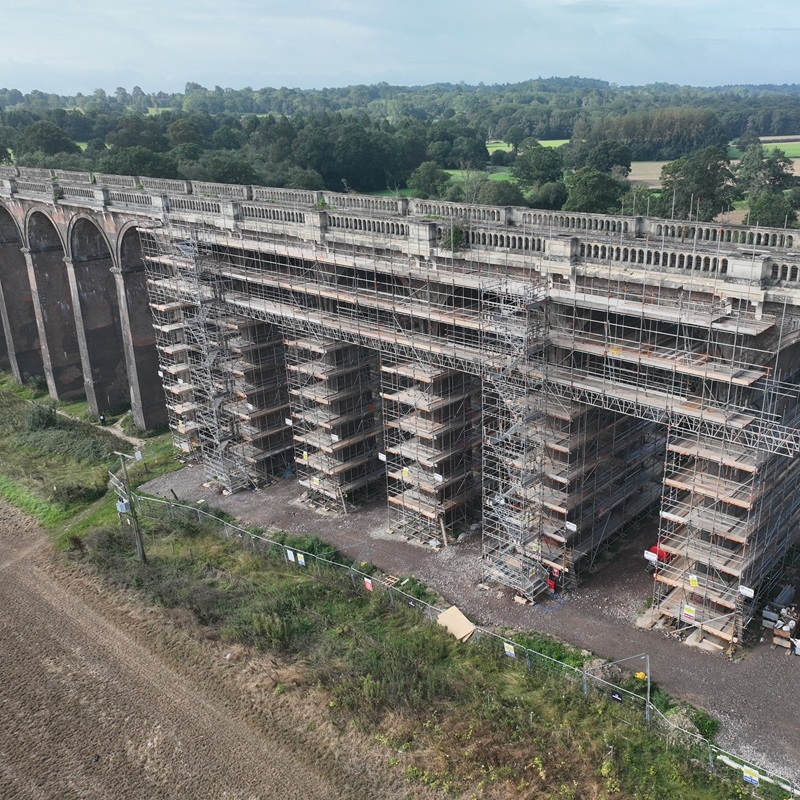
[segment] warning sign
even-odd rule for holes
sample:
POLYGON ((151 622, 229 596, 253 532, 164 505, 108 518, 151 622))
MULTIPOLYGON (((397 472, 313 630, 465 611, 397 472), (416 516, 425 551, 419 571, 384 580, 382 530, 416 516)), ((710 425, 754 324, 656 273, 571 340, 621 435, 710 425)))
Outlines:
POLYGON ((757 770, 746 766, 742 766, 743 774, 743 778, 745 782, 754 786, 759 786, 760 780, 760 775, 757 770))
POLYGON ((696 611, 695 607, 689 605, 685 605, 683 609, 682 615, 683 619, 690 622, 694 622, 695 620, 696 611))
POLYGON ((512 658, 516 658, 516 655, 514 645, 511 643, 506 641, 504 644, 504 649, 505 655, 512 658))

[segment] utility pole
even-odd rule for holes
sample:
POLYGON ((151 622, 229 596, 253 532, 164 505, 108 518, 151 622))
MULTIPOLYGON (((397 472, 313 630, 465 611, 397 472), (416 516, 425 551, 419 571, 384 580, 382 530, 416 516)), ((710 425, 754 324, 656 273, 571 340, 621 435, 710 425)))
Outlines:
POLYGON ((111 472, 112 483, 123 500, 117 504, 118 512, 129 514, 134 530, 134 539, 138 559, 142 564, 147 562, 143 538, 135 505, 133 500, 127 468, 127 460, 142 460, 141 451, 136 451, 135 457, 114 450, 115 455, 119 456, 123 474, 123 481, 119 481, 111 472))

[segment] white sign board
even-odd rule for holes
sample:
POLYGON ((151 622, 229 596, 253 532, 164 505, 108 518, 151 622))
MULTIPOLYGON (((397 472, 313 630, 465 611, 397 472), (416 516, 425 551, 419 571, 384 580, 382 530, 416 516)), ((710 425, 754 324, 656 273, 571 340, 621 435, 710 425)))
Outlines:
POLYGON ((759 772, 755 769, 745 766, 742 767, 743 773, 743 778, 745 782, 754 786, 759 786, 760 780, 760 776, 759 772))

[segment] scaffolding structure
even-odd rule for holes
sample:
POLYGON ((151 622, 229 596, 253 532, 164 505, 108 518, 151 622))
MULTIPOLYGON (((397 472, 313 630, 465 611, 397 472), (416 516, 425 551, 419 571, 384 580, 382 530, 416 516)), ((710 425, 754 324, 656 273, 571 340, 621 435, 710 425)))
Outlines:
POLYGON ((286 358, 282 331, 277 325, 237 316, 236 330, 229 343, 234 359, 231 366, 235 399, 228 409, 237 418, 239 441, 236 445, 240 451, 252 480, 257 483, 264 482, 281 473, 291 463, 293 448, 291 433, 286 424, 290 406, 286 373, 286 358))
POLYGON ((276 327, 228 313, 225 300, 232 284, 218 268, 219 258, 207 236, 198 235, 196 228, 182 228, 175 230, 143 229, 141 239, 161 374, 167 395, 168 420, 176 446, 183 452, 200 458, 207 478, 219 484, 225 491, 234 492, 256 485, 286 461, 292 443, 283 422, 288 408, 282 336, 276 327))
POLYGON ((384 469, 378 458, 380 433, 375 397, 378 382, 376 353, 347 342, 294 334, 285 337, 291 406, 291 422, 296 451, 295 459, 301 485, 307 489, 310 498, 325 505, 333 504, 345 510, 383 478, 384 469))
POLYGON ((548 588, 548 575, 542 553, 545 528, 543 472, 545 455, 544 436, 546 395, 544 348, 546 323, 544 293, 533 284, 524 292, 511 292, 505 282, 498 282, 484 295, 484 338, 502 343, 505 357, 488 359, 483 377, 482 417, 483 463, 483 555, 488 576, 512 588, 525 597, 533 599, 548 588))
POLYGON ((227 473, 228 488, 236 488, 240 472, 253 481, 255 465, 286 457, 292 446, 300 480, 311 498, 343 508, 384 481, 398 531, 430 544, 449 544, 463 526, 481 514, 486 573, 531 599, 546 588, 570 588, 632 521, 661 504, 659 546, 674 558, 656 573, 656 614, 728 640, 740 634, 757 598, 780 568, 800 515, 800 467, 787 457, 800 451, 795 380, 800 360, 781 338, 782 324, 744 299, 725 297, 711 274, 692 288, 664 281, 658 269, 627 270, 582 266, 576 245, 557 271, 550 268, 554 242, 543 229, 515 230, 515 241, 537 242, 535 252, 500 261, 493 250, 498 222, 468 220, 463 251, 442 247, 448 225, 420 220, 415 223, 424 242, 416 244, 377 213, 360 209, 328 215, 323 241, 309 238, 302 221, 310 209, 299 206, 279 222, 215 227, 169 223, 143 237, 151 300, 175 440, 185 450, 200 447, 209 473, 227 473))
POLYGON ((397 530, 407 536, 435 546, 447 543, 474 513, 481 486, 480 480, 479 439, 476 423, 479 418, 477 383, 473 376, 451 369, 410 361, 395 362, 387 358, 381 364, 387 491, 389 506, 396 512, 397 530))
MULTIPOLYGON (((766 592, 770 576, 776 576, 795 532, 800 509, 798 459, 788 461, 780 452, 796 426, 797 391, 792 382, 775 374, 785 359, 778 320, 766 315, 757 317, 736 303, 723 300, 713 291, 688 296, 645 284, 620 286, 598 281, 558 305, 550 337, 555 372, 565 369, 564 378, 604 395, 603 407, 617 411, 622 404, 641 409, 628 419, 615 415, 609 422, 622 449, 604 448, 604 463, 618 466, 598 483, 607 487, 600 500, 615 496, 615 484, 634 506, 650 504, 661 486, 659 549, 670 558, 655 571, 655 613, 679 627, 693 627, 721 641, 735 641, 753 615, 757 587, 766 592), (766 432, 771 427, 787 437, 781 445, 766 432)), ((596 524, 591 536, 604 535, 596 524)))

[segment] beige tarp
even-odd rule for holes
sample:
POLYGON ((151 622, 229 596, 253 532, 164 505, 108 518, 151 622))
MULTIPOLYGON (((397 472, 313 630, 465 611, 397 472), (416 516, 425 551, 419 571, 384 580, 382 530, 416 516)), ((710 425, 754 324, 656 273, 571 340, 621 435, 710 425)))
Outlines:
POLYGON ((443 626, 457 639, 463 642, 468 640, 475 630, 475 626, 456 606, 452 606, 441 613, 438 618, 438 624, 443 626))

